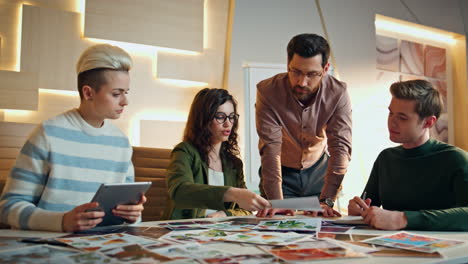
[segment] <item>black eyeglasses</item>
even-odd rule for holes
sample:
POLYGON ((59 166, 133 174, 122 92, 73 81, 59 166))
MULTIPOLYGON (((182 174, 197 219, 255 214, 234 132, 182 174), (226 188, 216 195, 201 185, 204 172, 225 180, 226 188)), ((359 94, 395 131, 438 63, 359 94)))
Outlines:
POLYGON ((299 77, 304 76, 308 78, 309 79, 318 78, 322 76, 323 75, 323 71, 313 71, 306 74, 305 74, 300 71, 293 69, 288 69, 288 71, 292 76, 296 78, 301 78, 299 77))
POLYGON ((229 114, 231 115, 226 115, 225 113, 221 112, 217 112, 214 117, 214 119, 220 124, 224 124, 228 118, 232 125, 233 124, 238 121, 239 117, 239 115, 234 113, 229 114))

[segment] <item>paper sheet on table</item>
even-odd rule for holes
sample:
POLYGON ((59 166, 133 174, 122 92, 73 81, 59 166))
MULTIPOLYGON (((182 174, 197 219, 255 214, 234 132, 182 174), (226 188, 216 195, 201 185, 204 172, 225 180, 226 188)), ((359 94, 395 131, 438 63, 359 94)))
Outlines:
POLYGON ((322 211, 319 200, 317 196, 309 196, 311 197, 290 198, 282 200, 268 200, 271 204, 272 208, 293 209, 301 210, 314 211, 322 211))
POLYGON ((364 222, 363 218, 360 216, 344 216, 340 218, 335 220, 331 220, 329 221, 335 224, 339 224, 356 225, 366 225, 364 222))

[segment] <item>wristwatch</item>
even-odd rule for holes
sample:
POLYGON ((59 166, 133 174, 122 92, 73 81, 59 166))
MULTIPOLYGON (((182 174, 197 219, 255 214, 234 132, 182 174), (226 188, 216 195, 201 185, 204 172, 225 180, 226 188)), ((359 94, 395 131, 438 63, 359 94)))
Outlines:
POLYGON ((334 204, 334 203, 333 199, 329 198, 324 198, 319 200, 320 203, 324 203, 325 204, 331 208, 333 208, 334 204))

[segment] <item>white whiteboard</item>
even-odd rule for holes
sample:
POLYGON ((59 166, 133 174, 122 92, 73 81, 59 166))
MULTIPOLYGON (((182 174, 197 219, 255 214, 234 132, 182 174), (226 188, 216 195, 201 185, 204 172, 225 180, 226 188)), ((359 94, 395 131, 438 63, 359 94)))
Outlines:
POLYGON ((251 190, 258 190, 259 181, 258 170, 261 164, 258 148, 258 143, 259 139, 256 130, 255 112, 256 88, 257 83, 263 80, 273 76, 279 73, 286 72, 286 64, 271 64, 251 63, 243 66, 244 77, 245 111, 246 118, 245 129, 245 162, 244 162, 247 187, 251 190))

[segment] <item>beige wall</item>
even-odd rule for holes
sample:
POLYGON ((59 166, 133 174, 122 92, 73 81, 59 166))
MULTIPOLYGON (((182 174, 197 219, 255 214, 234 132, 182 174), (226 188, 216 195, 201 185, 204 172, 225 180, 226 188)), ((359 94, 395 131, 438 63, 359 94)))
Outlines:
MULTIPOLYGON (((126 6, 127 1, 101 0, 62 0, 58 1, 42 0, 31 1, 13 0, 0 0, 0 91, 0 110, 0 120, 11 122, 38 123, 68 109, 79 105, 79 98, 76 92, 76 81, 75 64, 81 52, 87 47, 96 43, 109 43, 120 46, 128 51, 134 60, 134 67, 131 71, 131 89, 129 97, 130 102, 121 119, 114 121, 130 138, 133 145, 140 145, 142 135, 150 135, 151 132, 141 130, 141 123, 147 121, 161 122, 168 121, 185 122, 188 110, 193 97, 198 90, 205 86, 222 87, 224 68, 224 59, 229 1, 212 0, 137 0, 126 6), (70 91, 64 95, 53 91, 70 91)), ((164 136, 165 147, 171 147, 181 140, 183 124, 175 127, 160 126, 154 135, 164 136)), ((163 141, 146 140, 152 147, 163 141)))
MULTIPOLYGON (((85 0, 0 0, 0 105, 0 109, 25 109, 33 111, 0 110, 0 121, 28 123, 37 123, 80 104, 75 90, 74 63, 82 50, 93 43, 106 42, 121 46, 130 53, 135 62, 131 74, 130 103, 121 119, 114 121, 131 139, 132 144, 168 148, 180 141, 189 106, 196 92, 202 87, 225 87, 239 100, 241 119, 241 150, 248 148, 244 143, 249 131, 245 125, 252 113, 245 113, 246 90, 242 65, 248 63, 286 64, 285 48, 290 38, 298 33, 311 32, 323 35, 326 28, 336 62, 335 66, 340 78, 348 84, 353 103, 354 133, 353 159, 345 180, 345 197, 357 194, 361 191, 376 155, 390 143, 387 138, 385 121, 386 115, 387 91, 381 87, 387 84, 375 80, 375 13, 442 29, 464 35, 468 16, 468 5, 459 0, 404 0, 412 13, 400 1, 386 0, 292 0, 192 0, 188 9, 185 0, 167 0, 173 8, 155 8, 151 0, 138 0, 125 19, 129 22, 136 12, 145 12, 145 19, 131 26, 133 38, 123 39, 128 28, 115 27, 97 15, 94 24, 88 24, 88 36, 82 23, 86 17, 85 0), (177 19, 171 25, 158 18, 158 14, 177 19), (194 24, 189 35, 184 23, 194 24), (67 94, 57 94, 52 90, 68 90, 67 94), (321 6, 323 24, 320 18, 317 3, 321 6), (20 8, 23 2, 31 7, 20 8), (9 78, 13 73, 20 77, 9 78), (204 27, 200 32, 200 22, 204 27)), ((468 100, 466 82, 466 46, 460 45, 454 52, 460 60, 454 62, 454 70, 462 78, 454 78, 454 118, 455 144, 468 150, 468 100)), ((110 15, 126 15, 118 6, 102 10, 96 3, 114 3, 110 0, 88 0, 93 14, 110 15)), ((249 163, 249 154, 244 152, 245 162, 249 163)), ((256 189, 256 182, 250 182, 249 186, 256 189)))

